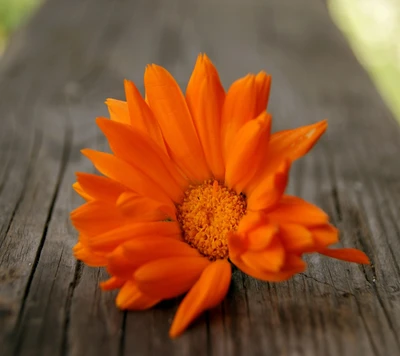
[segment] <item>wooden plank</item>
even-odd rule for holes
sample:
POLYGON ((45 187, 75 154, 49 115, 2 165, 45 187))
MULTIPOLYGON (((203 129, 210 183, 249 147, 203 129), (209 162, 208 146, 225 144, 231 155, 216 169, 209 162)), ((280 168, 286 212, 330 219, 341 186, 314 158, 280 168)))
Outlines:
POLYGON ((266 355, 394 355, 400 352, 400 257, 400 164, 400 130, 366 74, 331 21, 323 3, 310 0, 285 1, 261 0, 242 1, 238 0, 168 1, 48 0, 24 29, 15 35, 0 65, 0 148, 0 341, 2 355, 150 355, 155 354, 266 355), (178 340, 169 341, 167 332, 179 300, 168 301, 147 312, 120 313, 114 306, 114 293, 100 293, 96 284, 105 278, 105 272, 76 263, 70 252, 77 237, 68 220, 68 212, 80 203, 71 190, 75 171, 90 171, 90 164, 78 154, 82 147, 105 149, 105 142, 93 123, 94 117, 107 114, 102 102, 108 97, 122 98, 122 80, 126 77, 141 85, 145 64, 154 62, 167 67, 184 88, 199 51, 206 51, 216 65, 226 88, 238 76, 264 69, 274 75, 271 102, 275 130, 294 127, 328 117, 330 126, 327 134, 311 154, 293 167, 290 191, 323 207, 341 231, 344 246, 356 246, 367 252, 374 262, 371 268, 310 256, 308 270, 285 283, 269 284, 251 279, 236 270, 228 297, 220 306, 205 314, 178 340))

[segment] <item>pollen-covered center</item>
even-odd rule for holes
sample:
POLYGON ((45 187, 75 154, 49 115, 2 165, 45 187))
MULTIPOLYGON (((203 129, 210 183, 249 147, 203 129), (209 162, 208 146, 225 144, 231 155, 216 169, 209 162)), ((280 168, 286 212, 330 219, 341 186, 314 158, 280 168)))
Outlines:
POLYGON ((246 200, 244 195, 235 192, 220 184, 217 181, 209 180, 200 185, 196 186, 190 186, 186 192, 182 204, 177 206, 178 214, 178 220, 182 229, 184 238, 191 246, 197 249, 210 260, 221 259, 228 257, 228 251, 227 236, 229 232, 237 230, 240 221, 246 211, 246 200))

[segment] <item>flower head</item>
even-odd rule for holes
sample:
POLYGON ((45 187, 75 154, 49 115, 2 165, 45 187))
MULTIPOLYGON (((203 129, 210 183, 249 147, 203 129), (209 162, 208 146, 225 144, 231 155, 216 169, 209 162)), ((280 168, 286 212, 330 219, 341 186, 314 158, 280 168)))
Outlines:
POLYGON ((264 72, 238 79, 225 94, 216 70, 206 55, 199 55, 184 96, 174 79, 164 68, 154 65, 147 66, 144 79, 146 98, 142 98, 133 82, 125 81, 126 101, 107 99, 111 119, 99 118, 96 122, 110 143, 112 154, 86 149, 82 151, 93 163, 102 176, 78 172, 74 188, 87 202, 71 213, 72 222, 81 235, 74 249, 75 256, 90 266, 105 266, 111 277, 100 285, 104 290, 120 289, 115 302, 119 308, 139 310, 149 308, 161 301, 186 293, 169 331, 172 337, 178 336, 201 312, 218 304, 227 294, 231 278, 231 263, 249 275, 265 281, 283 281, 304 270, 306 266, 302 258, 305 253, 318 253, 351 262, 368 263, 368 257, 362 252, 352 248, 328 249, 338 241, 338 231, 329 222, 327 214, 317 207, 297 197, 284 195, 291 163, 306 154, 326 130, 327 121, 271 134, 271 115, 266 111, 272 78, 264 72))

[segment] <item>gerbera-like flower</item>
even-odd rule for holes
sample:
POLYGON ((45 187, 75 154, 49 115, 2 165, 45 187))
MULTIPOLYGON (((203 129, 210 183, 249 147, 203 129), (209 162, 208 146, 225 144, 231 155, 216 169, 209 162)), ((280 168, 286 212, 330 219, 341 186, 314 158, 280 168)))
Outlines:
POLYGON ((133 83, 125 80, 126 101, 107 99, 111 120, 99 117, 96 122, 108 140, 113 154, 86 149, 81 152, 91 160, 102 176, 79 172, 74 188, 87 202, 71 213, 72 222, 79 232, 79 241, 74 248, 75 257, 90 266, 105 266, 111 278, 101 284, 103 290, 120 289, 115 302, 119 308, 137 310, 150 308, 161 301, 187 293, 179 307, 170 330, 170 337, 177 337, 203 311, 220 303, 227 293, 231 279, 231 262, 246 274, 265 281, 283 281, 305 270, 302 254, 314 252, 351 262, 368 263, 368 257, 362 252, 352 248, 327 249, 338 241, 338 231, 329 222, 327 214, 317 207, 297 197, 284 195, 291 163, 308 152, 327 128, 327 121, 271 134, 271 115, 266 111, 271 83, 271 77, 263 72, 238 79, 225 94, 216 70, 206 55, 199 55, 184 97, 174 78, 163 67, 148 65, 144 78, 146 96, 144 100, 133 83))

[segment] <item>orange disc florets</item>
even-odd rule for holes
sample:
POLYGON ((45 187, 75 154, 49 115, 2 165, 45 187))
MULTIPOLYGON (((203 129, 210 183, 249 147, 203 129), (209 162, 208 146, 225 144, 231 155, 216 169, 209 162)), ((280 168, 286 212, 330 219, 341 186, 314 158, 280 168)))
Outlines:
POLYGON ((221 259, 228 257, 228 251, 227 236, 229 232, 237 230, 241 218, 245 215, 246 209, 246 200, 244 196, 233 191, 215 181, 209 180, 198 186, 190 186, 186 192, 182 204, 177 206, 178 214, 178 218, 183 234, 184 239, 192 246, 197 249, 210 260, 221 259))

